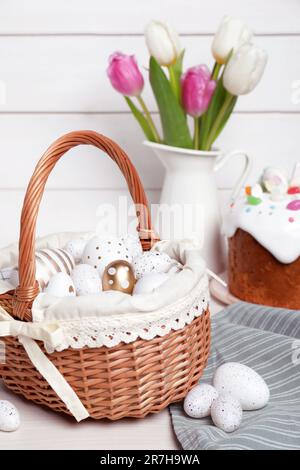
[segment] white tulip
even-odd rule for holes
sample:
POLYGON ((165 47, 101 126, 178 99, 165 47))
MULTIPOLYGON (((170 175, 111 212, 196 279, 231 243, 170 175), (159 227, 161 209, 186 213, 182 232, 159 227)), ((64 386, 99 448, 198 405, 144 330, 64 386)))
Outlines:
POLYGON ((251 92, 259 82, 263 74, 267 61, 267 53, 263 50, 251 44, 246 44, 241 47, 232 55, 225 68, 223 78, 223 83, 228 92, 236 96, 246 94, 251 92))
POLYGON ((146 42, 150 55, 154 57, 160 65, 164 66, 168 66, 175 62, 179 55, 181 51, 179 37, 176 31, 168 24, 157 21, 152 21, 145 27, 145 38, 146 42))
POLYGON ((251 41, 253 34, 252 30, 240 19, 228 16, 225 16, 222 20, 216 33, 213 40, 212 47, 212 52, 215 59, 217 63, 221 64, 225 63, 231 51, 235 51, 241 46, 246 43, 251 41))

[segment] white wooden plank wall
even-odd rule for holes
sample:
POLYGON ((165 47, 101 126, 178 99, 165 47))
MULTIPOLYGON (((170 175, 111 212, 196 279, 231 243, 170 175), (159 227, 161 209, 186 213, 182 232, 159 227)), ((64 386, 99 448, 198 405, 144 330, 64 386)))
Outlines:
MULTIPOLYGON (((147 66, 147 55, 143 37, 143 27, 152 18, 167 20, 182 34, 182 43, 186 50, 186 66, 203 62, 211 65, 210 46, 213 34, 223 14, 233 14, 244 18, 257 33, 256 42, 269 51, 269 62, 261 84, 252 94, 240 99, 237 110, 217 144, 225 149, 244 148, 254 159, 254 167, 250 179, 254 182, 265 165, 285 166, 289 172, 300 157, 298 145, 300 128, 300 0, 209 0, 113 0, 107 1, 93 0, 0 0, 0 247, 17 238, 20 207, 26 184, 41 153, 55 138, 68 131, 80 129, 93 129, 113 137, 129 153, 142 178, 151 202, 157 202, 163 179, 163 168, 151 151, 142 146, 143 135, 128 112, 122 97, 112 90, 105 74, 109 54, 118 49, 128 53, 135 53, 141 66, 147 66)), ((119 195, 126 194, 125 182, 111 161, 94 148, 76 148, 63 160, 50 178, 39 221, 39 234, 62 230, 88 230, 94 228, 96 222, 95 209, 101 201, 117 203, 119 195)), ((235 166, 223 170, 217 178, 222 202, 226 198, 241 168, 237 162, 235 166)), ((152 110, 156 108, 148 86, 144 95, 152 110)))

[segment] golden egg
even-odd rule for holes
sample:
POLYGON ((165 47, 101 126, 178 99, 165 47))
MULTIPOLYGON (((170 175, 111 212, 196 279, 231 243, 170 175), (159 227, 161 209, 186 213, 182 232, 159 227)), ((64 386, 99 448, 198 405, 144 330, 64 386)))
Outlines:
POLYGON ((106 266, 103 276, 102 281, 103 291, 114 290, 122 292, 131 295, 133 291, 136 281, 133 270, 131 264, 126 261, 120 260, 112 262, 106 266))

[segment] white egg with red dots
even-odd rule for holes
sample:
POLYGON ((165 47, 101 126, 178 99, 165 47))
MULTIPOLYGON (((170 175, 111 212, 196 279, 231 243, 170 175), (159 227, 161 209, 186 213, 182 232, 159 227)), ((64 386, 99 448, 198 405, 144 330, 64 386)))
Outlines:
POLYGON ((107 265, 116 260, 121 260, 126 261, 130 263, 132 261, 132 257, 127 246, 121 238, 115 237, 103 238, 99 237, 95 237, 89 241, 85 247, 82 258, 82 262, 85 264, 88 264, 95 268, 99 272, 100 276, 102 276, 107 265))
POLYGON ((184 401, 184 410, 187 415, 193 418, 202 418, 210 416, 212 404, 218 397, 218 393, 214 387, 209 384, 204 383, 196 386, 188 393, 184 401))

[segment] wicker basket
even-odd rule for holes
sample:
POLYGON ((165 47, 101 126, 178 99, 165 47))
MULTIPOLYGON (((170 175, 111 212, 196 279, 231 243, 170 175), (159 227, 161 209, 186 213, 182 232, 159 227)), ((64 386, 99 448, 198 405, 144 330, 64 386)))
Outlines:
MULTIPOLYGON (((129 344, 122 343, 114 347, 71 349, 47 354, 41 343, 39 345, 76 393, 92 418, 98 419, 107 418, 114 420, 126 417, 143 417, 149 413, 157 413, 171 403, 183 399, 187 393, 197 382, 207 362, 210 342, 210 319, 208 310, 182 329, 171 332, 165 336, 147 340, 137 340, 129 344)), ((127 156, 118 145, 106 137, 91 131, 81 131, 67 134, 53 143, 40 160, 30 181, 25 198, 22 212, 19 248, 19 264, 20 286, 14 291, 0 296, 0 305, 15 318, 25 321, 31 321, 31 309, 32 303, 39 291, 35 276, 35 234, 37 215, 47 179, 60 157, 70 149, 80 144, 93 145, 104 151, 117 163, 127 182, 132 198, 136 205, 139 222, 139 233, 144 250, 149 250, 156 238, 151 229, 150 213, 143 187, 136 171, 127 156)), ((25 350, 17 338, 7 337, 5 341, 5 364, 0 365, 0 373, 7 387, 33 401, 59 411, 70 414, 65 405, 32 364, 25 350)))

